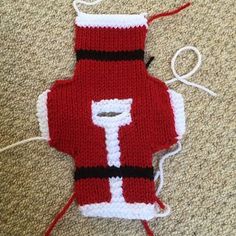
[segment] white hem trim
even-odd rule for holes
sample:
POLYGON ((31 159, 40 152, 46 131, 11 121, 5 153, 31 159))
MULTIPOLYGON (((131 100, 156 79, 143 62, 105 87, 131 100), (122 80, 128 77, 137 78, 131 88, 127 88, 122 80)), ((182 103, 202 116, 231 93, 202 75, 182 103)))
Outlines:
POLYGON ((175 125, 175 129, 178 136, 178 137, 176 138, 181 139, 184 134, 186 129, 186 125, 184 107, 184 100, 181 94, 178 93, 173 90, 168 90, 170 98, 172 108, 174 113, 175 125))
POLYGON ((77 18, 76 16, 75 24, 80 27, 103 27, 108 28, 106 27, 117 28, 125 28, 140 27, 144 26, 148 29, 147 18, 145 17, 145 13, 141 14, 129 14, 131 15, 125 14, 118 14, 114 15, 110 14, 89 14, 81 12, 79 12, 77 18))
POLYGON ((82 206, 79 207, 81 211, 82 215, 86 216, 87 217, 102 217, 109 218, 113 217, 118 218, 131 219, 150 220, 154 218, 158 217, 160 210, 157 204, 135 203, 121 203, 115 202, 113 203, 102 203, 90 204, 82 206))
POLYGON ((41 136, 47 140, 49 141, 50 139, 49 132, 48 121, 48 117, 47 100, 47 96, 50 91, 51 90, 46 90, 40 95, 39 96, 37 102, 37 114, 39 125, 40 130, 41 132, 41 136))

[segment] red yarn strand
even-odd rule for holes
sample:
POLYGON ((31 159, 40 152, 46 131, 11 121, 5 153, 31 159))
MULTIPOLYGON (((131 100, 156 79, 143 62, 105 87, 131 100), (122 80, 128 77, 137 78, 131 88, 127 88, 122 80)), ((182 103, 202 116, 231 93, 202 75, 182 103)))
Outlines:
POLYGON ((44 236, 50 236, 51 233, 53 229, 61 218, 62 218, 69 208, 73 202, 75 198, 76 194, 77 193, 73 193, 66 204, 60 212, 58 212, 58 213, 55 217, 51 224, 49 226, 44 236))
POLYGON ((165 208, 165 206, 163 202, 157 197, 156 196, 156 201, 160 208, 164 210, 165 208))
POLYGON ((154 234, 152 230, 150 228, 147 221, 145 220, 141 220, 142 223, 146 232, 147 236, 154 236, 154 234))
POLYGON ((148 19, 148 24, 152 23, 154 20, 159 18, 164 17, 170 16, 178 13, 184 9, 190 6, 192 4, 189 2, 180 7, 176 9, 169 11, 157 14, 156 14, 152 16, 148 19))

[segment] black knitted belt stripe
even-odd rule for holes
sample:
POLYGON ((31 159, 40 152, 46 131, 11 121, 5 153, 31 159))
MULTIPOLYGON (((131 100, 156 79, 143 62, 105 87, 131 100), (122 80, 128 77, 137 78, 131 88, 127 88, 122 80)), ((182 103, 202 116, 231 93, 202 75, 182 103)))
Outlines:
POLYGON ((108 167, 84 167, 76 168, 75 174, 74 176, 75 180, 90 178, 106 178, 117 177, 132 178, 130 177, 137 178, 143 178, 153 180, 154 176, 153 175, 153 168, 151 167, 142 168, 144 167, 123 166, 119 167, 112 166, 108 167))
POLYGON ((101 61, 113 61, 132 60, 143 60, 144 58, 144 51, 140 49, 139 50, 129 51, 105 51, 87 50, 83 50, 81 49, 76 51, 76 55, 77 61, 84 59, 98 60, 101 61))

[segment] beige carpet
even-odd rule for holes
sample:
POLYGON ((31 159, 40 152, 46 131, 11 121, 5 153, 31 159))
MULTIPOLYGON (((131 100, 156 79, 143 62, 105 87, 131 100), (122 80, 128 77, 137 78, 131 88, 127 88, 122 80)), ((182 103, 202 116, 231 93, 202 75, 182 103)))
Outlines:
MULTIPOLYGON (((200 71, 191 79, 210 88, 218 93, 218 98, 210 97, 206 93, 179 83, 170 86, 184 95, 187 115, 187 132, 183 142, 183 152, 165 163, 165 185, 160 197, 172 207, 171 217, 151 221, 150 225, 156 235, 215 236, 219 235, 236 236, 235 221, 236 212, 235 135, 235 116, 236 112, 235 99, 235 40, 236 5, 234 0, 214 1, 194 0, 192 7, 178 15, 160 20, 150 27, 146 49, 149 54, 155 56, 155 60, 149 69, 150 73, 165 80, 171 79, 170 61, 175 51, 186 45, 194 45, 203 53, 204 60, 200 71)), ((73 51, 73 23, 75 14, 70 1, 60 0, 55 1, 3 0, 1 4, 1 80, 0 103, 1 107, 0 132, 0 147, 31 137, 40 135, 35 114, 37 96, 51 85, 57 79, 72 75, 75 58, 73 51)), ((36 141, 3 153, 0 158, 1 166, 0 236, 42 235, 45 229, 70 196, 73 184, 73 164, 70 158, 50 148, 42 141, 36 141)), ((53 235, 64 236, 106 236, 115 235, 119 236, 144 235, 144 230, 139 221, 96 219, 88 219, 81 216, 74 204, 68 213, 54 230, 53 235)), ((147 11, 149 15, 174 8, 184 3, 184 1, 142 0, 124 1, 105 0, 98 7, 82 7, 85 12, 110 13, 139 13, 147 11)), ((179 72, 186 72, 195 63, 193 55, 185 55, 178 61, 179 72)))

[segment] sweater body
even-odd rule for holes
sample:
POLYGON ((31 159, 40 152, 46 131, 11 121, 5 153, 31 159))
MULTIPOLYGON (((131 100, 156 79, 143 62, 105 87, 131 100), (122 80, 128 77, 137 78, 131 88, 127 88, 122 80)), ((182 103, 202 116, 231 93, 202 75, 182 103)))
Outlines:
POLYGON ((150 76, 146 69, 144 61, 144 50, 147 31, 147 19, 142 15, 95 15, 80 13, 76 19, 75 30, 75 47, 76 61, 73 78, 69 80, 56 81, 51 88, 40 97, 42 105, 45 109, 46 121, 46 128, 44 133, 48 138, 49 144, 56 149, 72 156, 75 163, 75 183, 74 187, 78 204, 83 215, 88 216, 113 217, 148 220, 156 217, 160 210, 155 192, 154 174, 152 163, 152 156, 154 152, 167 149, 177 142, 183 133, 177 122, 183 111, 182 96, 168 89, 163 82, 150 76))

